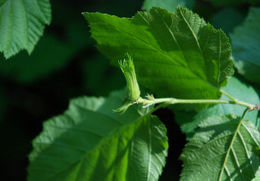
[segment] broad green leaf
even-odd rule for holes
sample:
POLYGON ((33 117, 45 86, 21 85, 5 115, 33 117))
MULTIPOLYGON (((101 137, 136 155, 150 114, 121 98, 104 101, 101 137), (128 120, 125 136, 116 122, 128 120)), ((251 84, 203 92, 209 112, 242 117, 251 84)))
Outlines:
POLYGON ((0 8, 0 50, 4 55, 5 58, 9 58, 17 53, 21 50, 26 50, 30 54, 32 51, 39 38, 43 33, 44 27, 45 25, 50 23, 51 19, 51 10, 49 0, 7 0, 0 8))
POLYGON ((197 15, 186 9, 179 7, 172 13, 160 8, 153 8, 148 12, 139 12, 132 18, 121 18, 105 14, 97 13, 84 13, 85 18, 87 19, 90 25, 93 38, 97 41, 99 50, 112 59, 115 64, 119 60, 124 58, 127 51, 134 60, 138 80, 141 85, 149 89, 157 95, 163 97, 192 98, 219 98, 221 94, 219 88, 224 85, 228 76, 232 75, 233 71, 233 64, 230 59, 231 50, 229 41, 226 35, 220 30, 216 30, 197 15))
POLYGON ((63 67, 68 63, 78 50, 75 46, 72 45, 67 42, 58 40, 57 38, 51 35, 47 35, 40 39, 38 44, 35 49, 30 56, 25 52, 22 52, 16 56, 11 58, 8 60, 2 60, 2 63, 0 67, 0 74, 21 83, 32 83, 46 76, 51 76, 53 72, 57 71, 63 67))
POLYGON ((150 10, 153 7, 158 7, 166 9, 171 12, 178 6, 188 7, 188 8, 192 9, 194 5, 194 0, 145 0, 143 5, 142 8, 142 9, 146 10, 150 10))
POLYGON ((260 83, 260 78, 259 74, 260 70, 260 53, 259 55, 260 47, 260 38, 259 34, 260 28, 260 24, 257 22, 260 22, 260 8, 251 8, 249 12, 248 16, 243 25, 237 27, 231 36, 233 51, 233 55, 236 61, 235 60, 235 65, 238 70, 238 72, 244 76, 247 79, 251 81, 256 83, 260 83))
POLYGON ((181 181, 203 181, 201 180, 220 181, 232 180, 241 181, 248 181, 254 178, 258 171, 259 173, 260 159, 259 155, 257 155, 256 150, 260 145, 260 137, 259 130, 249 121, 243 121, 239 124, 241 117, 235 117, 228 115, 230 116, 214 116, 205 120, 200 124, 200 128, 185 147, 180 159, 183 160, 184 166, 181 176, 181 181))
POLYGON ((103 181, 122 181, 127 180, 132 181, 136 180, 145 181, 152 181, 157 180, 165 163, 168 145, 165 127, 158 118, 149 114, 140 114, 134 107, 129 109, 125 114, 121 115, 114 112, 111 110, 119 107, 122 103, 123 98, 120 93, 115 93, 106 98, 83 97, 72 100, 68 110, 62 115, 53 118, 44 123, 43 131, 33 142, 33 151, 30 155, 30 164, 28 169, 29 173, 28 180, 31 181, 84 181, 92 180, 103 181))
MULTIPOLYGON (((174 110, 177 122, 181 125, 181 128, 183 132, 189 136, 193 134, 195 130, 202 120, 204 120, 212 116, 213 115, 218 115, 218 116, 230 114, 238 115, 242 115, 241 114, 245 108, 245 107, 239 105, 225 104, 219 104, 214 106, 207 109, 202 110, 197 113, 193 112, 180 111, 174 110)), ((233 76, 228 82, 228 84, 224 87, 222 89, 230 94, 234 97, 240 100, 253 104, 259 104, 260 100, 258 95, 254 88, 248 85, 243 83, 233 76)), ((250 121, 256 125, 257 125, 257 118, 258 112, 256 111, 251 111, 246 114, 245 119, 250 121)), ((225 100, 229 100, 228 99, 225 95, 222 95, 221 99, 225 100)))

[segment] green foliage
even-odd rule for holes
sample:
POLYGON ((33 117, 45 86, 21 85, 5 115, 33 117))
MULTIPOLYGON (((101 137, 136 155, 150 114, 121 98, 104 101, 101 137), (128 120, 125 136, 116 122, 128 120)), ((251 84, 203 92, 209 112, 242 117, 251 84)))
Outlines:
POLYGON ((90 180, 115 181, 121 181, 128 180, 153 181, 158 179, 164 165, 168 146, 166 133, 166 129, 157 117, 153 116, 148 113, 137 112, 136 108, 132 108, 122 115, 112 112, 112 109, 116 108, 122 103, 123 97, 122 91, 111 94, 108 98, 84 97, 78 98, 71 101, 69 108, 64 114, 53 118, 44 123, 43 131, 33 142, 34 149, 30 156, 30 162, 28 180, 31 181, 58 181, 90 180))
POLYGON ((97 41, 99 50, 110 58, 116 63, 118 59, 122 59, 127 51, 132 56, 134 61, 139 84, 149 89, 160 96, 173 96, 177 98, 190 98, 194 99, 199 98, 219 98, 221 94, 219 88, 225 84, 227 78, 233 74, 233 65, 230 59, 231 50, 228 38, 221 30, 216 30, 197 15, 186 9, 178 7, 173 14, 160 8, 154 8, 147 12, 139 12, 132 18, 121 18, 99 13, 83 13, 90 25, 92 36, 97 41))
POLYGON ((209 177, 211 181, 216 180, 220 181, 231 180, 247 181, 253 179, 255 176, 256 172, 259 172, 260 158, 255 152, 256 148, 260 146, 260 136, 259 131, 250 121, 240 121, 241 117, 235 117, 230 115, 228 116, 214 116, 207 119, 202 122, 199 129, 186 146, 181 156, 184 163, 184 168, 181 175, 181 181, 199 181, 204 180, 209 177))
POLYGON ((51 10, 49 0, 7 0, 5 1, 1 1, 2 5, 0 8, 0 50, 4 55, 5 58, 9 58, 17 53, 21 50, 26 50, 30 54, 32 51, 39 38, 43 33, 44 27, 46 24, 50 24, 51 18, 51 10))
POLYGON ((194 0, 145 0, 143 5, 142 8, 142 9, 146 10, 150 10, 153 7, 158 7, 162 8, 167 9, 167 10, 172 12, 178 6, 187 7, 191 9, 193 8, 194 4, 194 0))
POLYGON ((260 26, 258 22, 260 21, 260 8, 251 8, 249 12, 248 16, 244 23, 240 26, 236 28, 233 34, 231 34, 232 45, 233 51, 233 55, 236 61, 235 60, 235 65, 238 70, 238 72, 244 76, 247 79, 251 81, 256 83, 260 83, 260 78, 259 74, 260 68, 260 57, 259 53, 260 49, 260 35, 259 37, 260 26))
MULTIPOLYGON (((218 104, 214 106, 204 110, 197 112, 187 112, 174 110, 178 124, 180 124, 182 131, 189 136, 193 134, 195 130, 202 120, 204 120, 212 116, 213 115, 217 116, 232 114, 237 115, 241 115, 244 109, 244 107, 240 105, 220 104, 218 104)), ((249 103, 258 104, 260 103, 260 99, 257 93, 253 87, 243 83, 236 78, 232 77, 228 82, 228 84, 224 87, 223 88, 224 91, 228 92, 234 96, 235 98, 239 98, 241 100, 249 102, 249 103)), ((254 111, 253 111, 246 114, 245 119, 250 121, 256 125, 257 125, 257 117, 258 113, 254 111)), ((225 95, 222 95, 221 99, 225 100, 229 100, 228 99, 225 95)))
MULTIPOLYGON (((230 78, 233 74, 233 61, 231 55, 231 46, 228 38, 222 30, 217 30, 207 23, 196 14, 185 8, 176 6, 178 4, 193 5, 193 1, 160 1, 146 0, 142 7, 148 11, 139 12, 131 18, 125 18, 99 13, 83 13, 90 26, 92 36, 97 42, 98 49, 110 59, 114 65, 118 63, 125 77, 128 90, 128 98, 124 91, 115 92, 106 97, 82 97, 74 99, 70 102, 68 110, 64 114, 51 118, 44 123, 42 132, 33 142, 33 150, 29 156, 28 181, 74 181, 78 180, 87 181, 157 181, 162 172, 168 150, 167 129, 157 116, 151 114, 160 108, 174 103, 175 117, 189 140, 181 156, 184 166, 181 176, 181 181, 199 181, 210 180, 214 181, 239 180, 245 181, 253 179, 257 180, 260 173, 260 135, 258 123, 260 119, 257 111, 245 112, 258 108, 255 104, 260 103, 260 99, 254 88, 234 77, 230 78), (184 107, 193 109, 186 112, 179 109, 184 107), (125 114, 119 114, 112 110, 116 110, 125 114), (212 104, 211 108, 206 106, 212 104)), ((67 22, 69 18, 61 18, 76 36, 68 38, 66 44, 51 36, 44 38, 40 48, 45 53, 33 54, 27 61, 26 68, 19 69, 23 66, 22 61, 17 64, 0 67, 1 71, 20 76, 22 81, 34 82, 34 78, 41 77, 64 65, 76 51, 86 45, 82 37, 82 32, 74 28, 74 23, 67 22), (54 48, 59 57, 52 54, 54 48), (41 60, 39 64, 32 64, 36 60, 41 60), (52 62, 47 64, 44 60, 52 62), (41 66, 40 72, 37 66, 41 66)), ((258 9, 251 9, 247 22, 233 34, 239 41, 233 41, 234 46, 234 57, 241 61, 257 59, 258 52, 245 58, 238 54, 248 54, 249 47, 255 51, 259 40, 256 33, 255 26, 250 22, 258 18, 258 9), (249 31, 255 39, 242 39, 249 31), (245 42, 251 41, 248 47, 242 52, 245 42)), ((83 61, 76 65, 82 69, 86 69, 82 76, 88 85, 91 80, 95 90, 106 92, 106 85, 110 86, 111 80, 105 79, 103 84, 101 77, 108 75, 107 68, 111 72, 108 62, 101 67, 94 52, 93 58, 96 62, 92 64, 83 61)), ((229 8, 219 12, 212 21, 228 33, 239 23, 232 20, 244 16, 233 9, 229 8), (218 21, 228 15, 227 21, 218 21), (234 24, 227 24, 229 20, 234 24)), ((217 6, 245 3, 243 1, 232 1, 226 2, 211 0, 217 6)), ((50 21, 41 21, 41 28, 50 21)), ((7 0, 2 7, 14 2, 7 0)), ((118 72, 113 72, 113 76, 118 78, 118 72)), ((19 0, 18 3, 27 2, 19 0)), ((117 85, 121 84, 115 81, 117 85)))

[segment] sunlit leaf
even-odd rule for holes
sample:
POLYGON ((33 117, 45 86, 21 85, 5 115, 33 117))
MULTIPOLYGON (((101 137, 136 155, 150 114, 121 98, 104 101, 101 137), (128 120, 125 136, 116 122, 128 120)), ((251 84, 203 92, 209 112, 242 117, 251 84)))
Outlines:
POLYGON ((132 18, 117 18, 119 17, 98 13, 84 13, 85 18, 87 19, 90 25, 93 38, 97 41, 99 49, 116 63, 119 60, 124 58, 127 52, 132 56, 135 64, 138 80, 140 84, 160 96, 170 96, 180 98, 219 98, 221 94, 219 88, 225 84, 227 79, 233 72, 233 64, 230 59, 231 49, 229 41, 226 35, 220 30, 216 30, 197 15, 186 9, 179 7, 172 13, 160 8, 153 8, 148 12, 139 12, 132 18))
POLYGON ((71 101, 69 108, 64 114, 53 118, 44 123, 43 131, 33 142, 33 151, 30 155, 29 176, 28 181, 66 181, 92 180, 103 181, 132 181, 136 180, 145 181, 154 181, 158 179, 164 165, 167 152, 168 145, 166 133, 166 129, 157 117, 146 114, 139 114, 136 109, 132 108, 122 115, 114 112, 111 110, 119 107, 122 103, 123 98, 122 93, 114 93, 107 98, 85 97, 78 98, 71 101))

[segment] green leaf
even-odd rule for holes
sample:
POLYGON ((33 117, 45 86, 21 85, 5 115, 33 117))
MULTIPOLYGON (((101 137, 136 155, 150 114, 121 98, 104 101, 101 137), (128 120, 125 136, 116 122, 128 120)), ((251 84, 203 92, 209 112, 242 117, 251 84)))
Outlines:
POLYGON ((142 8, 142 9, 146 10, 150 10, 153 7, 158 7, 166 9, 171 12, 178 6, 189 7, 187 8, 192 9, 194 5, 194 0, 145 0, 143 5, 142 8))
MULTIPOLYGON (((245 107, 239 105, 223 104, 219 104, 214 106, 207 109, 202 110, 197 113, 193 112, 180 111, 174 110, 175 115, 177 121, 181 126, 182 131, 189 136, 191 136, 194 132, 194 131, 200 123, 201 121, 206 119, 214 115, 218 116, 230 114, 239 115, 241 114, 245 108, 245 107)), ((260 103, 260 99, 257 93, 254 88, 249 85, 243 83, 233 76, 228 82, 228 84, 223 88, 222 89, 230 94, 234 97, 252 104, 258 104, 260 103)), ((246 114, 245 119, 250 121, 256 125, 257 125, 257 118, 258 112, 256 111, 251 111, 246 114)), ((225 100, 229 100, 228 99, 225 95, 222 95, 221 99, 225 100)))
POLYGON ((219 88, 226 83, 227 77, 233 74, 233 64, 230 59, 231 50, 229 41, 226 35, 220 30, 216 30, 197 15, 186 9, 179 7, 172 13, 160 8, 153 8, 148 12, 139 12, 132 18, 117 18, 119 17, 98 13, 84 13, 85 18, 87 19, 90 25, 93 38, 97 41, 99 50, 112 59, 114 63, 123 58, 127 51, 133 58, 139 84, 149 89, 154 93, 162 97, 193 98, 219 98, 221 94, 219 88))
POLYGON ((128 180, 153 181, 157 180, 165 163, 168 145, 165 127, 158 118, 149 114, 141 114, 133 107, 128 110, 125 114, 121 115, 114 112, 111 110, 119 107, 122 103, 123 98, 122 93, 115 93, 106 98, 83 97, 72 100, 68 110, 62 115, 53 118, 44 123, 43 131, 33 142, 33 151, 30 155, 29 176, 28 181, 66 181, 82 180, 86 181, 90 180, 105 181, 121 181, 128 180))
POLYGON ((50 23, 51 19, 51 10, 49 0, 7 0, 0 8, 0 51, 4 54, 5 58, 9 58, 17 53, 21 50, 26 50, 30 54, 32 51, 39 38, 43 33, 44 27, 45 25, 50 23))
POLYGON ((235 65, 238 70, 238 72, 244 76, 247 79, 251 81, 256 83, 260 83, 260 78, 259 74, 260 70, 260 53, 259 55, 260 47, 260 38, 259 34, 260 28, 260 24, 257 22, 260 22, 260 8, 251 8, 244 24, 236 28, 233 34, 231 34, 232 45, 233 49, 233 55, 236 61, 235 60, 235 65))
POLYGON ((240 124, 240 117, 224 116, 214 116, 207 119, 200 124, 200 128, 187 145, 186 145, 181 157, 184 163, 184 167, 181 176, 181 181, 199 181, 204 180, 209 177, 211 181, 224 181, 228 180, 245 181, 252 180, 259 171, 260 161, 260 157, 255 153, 255 149, 260 146, 260 137, 259 130, 249 121, 242 121, 240 124))

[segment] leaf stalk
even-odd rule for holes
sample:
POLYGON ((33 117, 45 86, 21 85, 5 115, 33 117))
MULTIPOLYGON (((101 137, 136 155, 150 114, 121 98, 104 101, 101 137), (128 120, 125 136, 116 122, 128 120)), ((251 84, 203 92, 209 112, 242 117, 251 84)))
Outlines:
POLYGON ((186 99, 168 98, 154 98, 154 97, 150 95, 145 98, 140 97, 135 103, 139 104, 143 104, 144 107, 149 107, 149 106, 161 103, 165 103, 165 105, 178 104, 235 104, 243 106, 249 108, 250 110, 254 108, 255 106, 251 104, 238 100, 234 98, 231 100, 210 99, 186 99))

